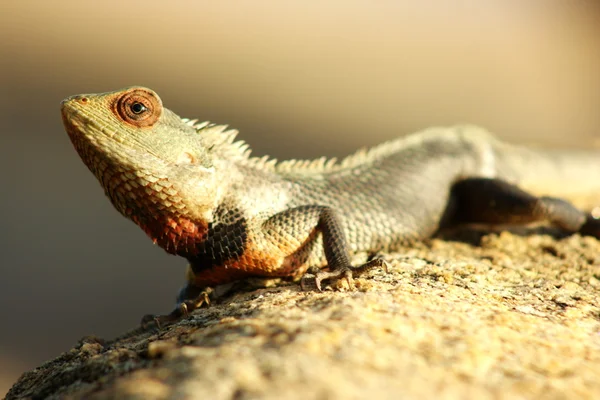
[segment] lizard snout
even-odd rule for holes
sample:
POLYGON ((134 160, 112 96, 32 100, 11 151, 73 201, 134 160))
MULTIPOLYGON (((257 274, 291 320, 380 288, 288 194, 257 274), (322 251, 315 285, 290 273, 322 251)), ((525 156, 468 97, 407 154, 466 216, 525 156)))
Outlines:
POLYGON ((75 96, 71 96, 61 101, 61 109, 63 110, 68 107, 74 103, 82 104, 86 104, 89 102, 89 98, 87 96, 81 95, 77 95, 75 96))

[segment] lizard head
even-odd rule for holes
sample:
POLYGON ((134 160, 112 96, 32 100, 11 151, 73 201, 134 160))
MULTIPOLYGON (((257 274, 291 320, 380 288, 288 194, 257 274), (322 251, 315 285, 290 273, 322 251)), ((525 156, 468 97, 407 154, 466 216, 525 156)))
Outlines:
MULTIPOLYGON (((96 94, 88 94, 72 96, 62 101, 62 112, 63 122, 70 137, 79 152, 81 145, 91 146, 104 157, 109 159, 118 158, 119 165, 126 163, 140 164, 140 157, 154 156, 157 162, 174 165, 194 164, 208 168, 212 166, 206 151, 198 137, 196 130, 171 111, 163 107, 161 99, 154 91, 143 87, 130 87, 118 91, 96 94)), ((79 153, 89 167, 87 155, 79 153)), ((143 166, 148 167, 148 160, 144 160, 143 166)))
POLYGON ((215 172, 215 158, 205 144, 199 131, 191 124, 163 106, 160 97, 153 91, 143 87, 131 87, 112 92, 72 96, 62 101, 62 117, 65 128, 75 148, 85 164, 95 175, 116 208, 143 228, 156 241, 166 234, 164 226, 170 224, 175 229, 196 231, 211 218, 211 213, 219 199, 221 181, 215 172))

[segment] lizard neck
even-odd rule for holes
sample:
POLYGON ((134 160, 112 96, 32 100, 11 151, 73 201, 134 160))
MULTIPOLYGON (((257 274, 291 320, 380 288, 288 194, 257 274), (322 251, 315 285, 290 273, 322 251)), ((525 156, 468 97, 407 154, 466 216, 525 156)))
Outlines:
POLYGON ((167 178, 155 179, 147 177, 139 178, 139 171, 122 171, 106 169, 101 180, 104 187, 105 192, 117 210, 142 228, 152 241, 169 253, 187 257, 195 255, 197 251, 196 244, 204 241, 208 230, 209 222, 205 219, 194 216, 188 211, 188 205, 184 203, 184 198, 167 178))

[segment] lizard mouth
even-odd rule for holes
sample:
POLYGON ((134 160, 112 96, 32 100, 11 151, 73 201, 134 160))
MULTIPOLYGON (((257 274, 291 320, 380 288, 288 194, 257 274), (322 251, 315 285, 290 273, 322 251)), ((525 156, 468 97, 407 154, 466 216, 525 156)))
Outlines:
POLYGON ((79 108, 87 104, 88 98, 81 96, 75 96, 62 101, 61 112, 64 127, 75 149, 84 163, 101 182, 104 186, 105 173, 113 169, 115 165, 120 165, 118 158, 123 162, 127 159, 128 151, 117 151, 119 148, 119 143, 117 132, 111 132, 100 125, 79 108))
POLYGON ((61 102, 61 113, 64 126, 72 141, 78 140, 85 140, 93 144, 97 144, 104 143, 108 145, 107 139, 121 143, 123 140, 118 131, 110 128, 108 124, 101 124, 96 121, 103 120, 102 116, 92 108, 88 107, 89 99, 85 96, 79 95, 67 98, 61 102))
POLYGON ((61 104, 61 114, 64 127, 72 143, 79 154, 86 164, 91 161, 90 157, 93 153, 102 157, 100 158, 125 157, 125 159, 130 152, 134 151, 135 141, 131 141, 128 147, 122 145, 126 137, 116 129, 112 129, 106 124, 97 123, 98 118, 94 114, 93 109, 83 110, 82 107, 86 106, 88 102, 87 97, 81 96, 75 96, 63 100, 61 104))

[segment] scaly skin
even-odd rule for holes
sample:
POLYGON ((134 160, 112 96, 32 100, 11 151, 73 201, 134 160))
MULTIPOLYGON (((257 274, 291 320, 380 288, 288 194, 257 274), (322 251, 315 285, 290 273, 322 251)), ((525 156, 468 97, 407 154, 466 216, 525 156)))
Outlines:
POLYGON ((576 179, 582 175, 600 178, 600 156, 595 152, 553 153, 526 149, 502 143, 480 128, 469 126, 431 129, 360 152, 341 161, 327 160, 277 162, 268 159, 251 157, 244 142, 234 142, 236 132, 219 126, 182 119, 164 107, 158 95, 148 88, 132 87, 113 92, 73 96, 63 101, 62 114, 65 127, 74 146, 84 162, 99 180, 115 208, 142 228, 154 242, 170 253, 184 257, 189 261, 188 286, 181 292, 180 303, 196 295, 199 288, 226 283, 250 276, 295 277, 303 275, 309 266, 330 267, 316 276, 318 288, 322 279, 345 277, 351 280, 351 272, 382 264, 376 260, 358 268, 350 265, 350 254, 362 251, 373 253, 394 250, 403 242, 431 236, 442 227, 466 222, 497 223, 524 223, 546 219, 567 230, 596 234, 594 221, 564 201, 548 197, 536 197, 514 186, 554 195, 568 184, 580 192, 600 193, 600 179, 576 179))

